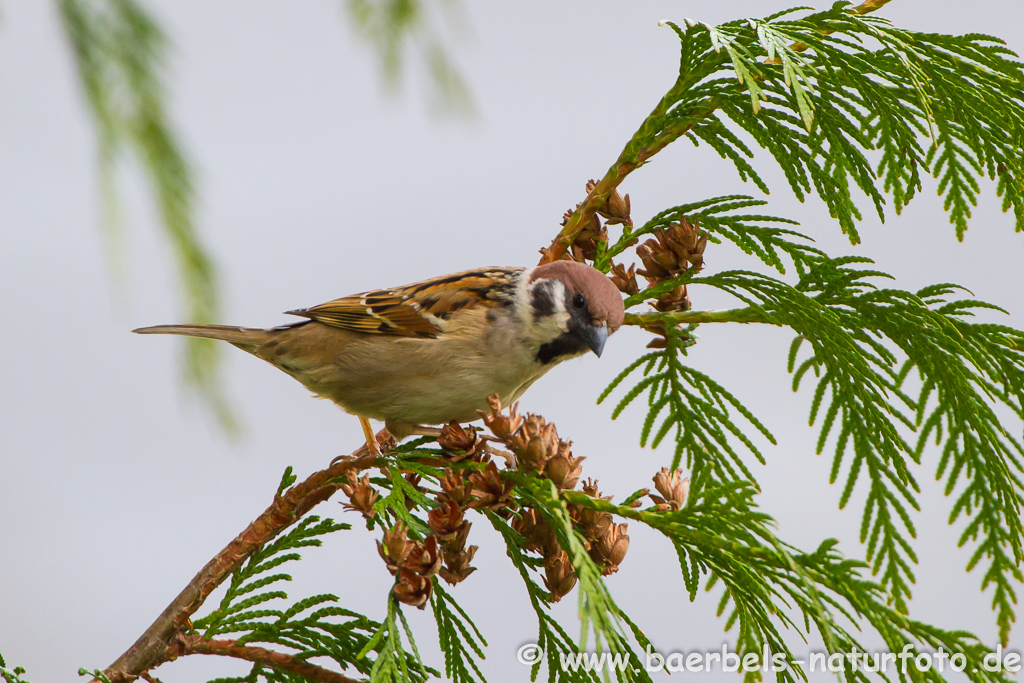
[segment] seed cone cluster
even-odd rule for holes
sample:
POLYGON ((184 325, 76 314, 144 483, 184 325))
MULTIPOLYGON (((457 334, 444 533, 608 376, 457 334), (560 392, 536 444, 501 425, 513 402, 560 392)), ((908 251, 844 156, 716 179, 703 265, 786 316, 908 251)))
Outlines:
MULTIPOLYGON (((647 240, 636 248, 637 254, 644 266, 643 270, 637 271, 648 280, 651 287, 678 277, 686 271, 692 269, 701 270, 703 266, 703 256, 709 234, 700 231, 699 226, 683 217, 679 221, 664 228, 658 228, 653 232, 654 238, 647 240)), ((681 285, 659 296, 654 305, 657 310, 662 312, 691 309, 692 305, 685 285, 681 285)))
MULTIPOLYGON (((580 481, 583 458, 572 455, 571 442, 559 439, 555 426, 537 415, 520 416, 515 405, 505 412, 495 396, 489 400, 491 412, 483 415, 485 424, 492 433, 506 445, 514 456, 514 466, 521 471, 532 472, 550 480, 561 490, 574 490, 580 481)), ((513 519, 511 526, 524 537, 526 550, 540 554, 544 562, 544 582, 554 601, 559 600, 571 591, 577 580, 570 558, 559 544, 553 531, 538 510, 525 506, 513 519)), ((616 572, 630 545, 626 524, 614 524, 611 514, 569 504, 568 509, 581 534, 590 555, 606 575, 616 572)), ((595 482, 589 480, 583 484, 583 492, 594 498, 602 498, 595 482)))
POLYGON ((675 470, 671 471, 663 467, 653 478, 655 488, 660 495, 649 494, 649 496, 656 505, 656 509, 661 510, 677 511, 683 508, 686 502, 690 483, 689 478, 683 478, 681 470, 675 470))
MULTIPOLYGON (((524 549, 543 557, 544 583, 555 602, 570 592, 578 580, 569 555, 562 549, 552 528, 536 508, 520 505, 512 498, 513 483, 504 480, 491 455, 503 456, 507 467, 549 479, 559 490, 572 490, 579 486, 584 458, 573 455, 571 442, 560 439, 555 426, 537 415, 519 415, 516 404, 504 411, 497 397, 489 398, 490 412, 480 412, 488 429, 510 452, 493 449, 478 432, 453 423, 446 426, 437 440, 444 452, 443 462, 448 464, 435 492, 420 486, 420 476, 406 471, 406 482, 435 501, 427 516, 428 532, 422 540, 410 537, 409 528, 401 520, 385 531, 378 545, 379 554, 394 578, 393 596, 402 603, 423 608, 431 597, 435 575, 453 585, 464 580, 477 569, 471 565, 478 546, 467 544, 472 523, 465 519, 465 510, 491 511, 511 521, 512 527, 524 537, 524 549)), ((606 576, 617 571, 629 548, 627 525, 614 523, 611 514, 568 503, 568 510, 590 556, 606 576)), ((343 506, 372 520, 379 495, 367 474, 360 478, 353 477, 339 486, 349 499, 343 506)), ((582 485, 583 494, 605 501, 596 482, 588 479, 582 485)), ((664 492, 665 500, 673 500, 672 495, 664 492)))
MULTIPOLYGON (((665 227, 654 229, 652 238, 646 240, 636 248, 637 255, 644 267, 638 271, 634 264, 628 267, 613 263, 611 267, 611 280, 625 295, 632 296, 641 291, 636 278, 637 273, 647 279, 648 287, 655 287, 675 279, 689 270, 702 270, 704 265, 704 253, 708 240, 708 233, 700 229, 697 223, 682 217, 678 221, 665 227)), ((693 306, 685 284, 680 284, 659 294, 653 305, 657 311, 664 312, 689 310, 693 306)), ((658 336, 648 344, 648 348, 665 348, 667 344, 665 330, 647 327, 658 336)))
MULTIPOLYGON (((675 279, 689 270, 702 270, 704 265, 704 253, 708 240, 708 233, 701 230, 698 223, 684 216, 666 226, 655 228, 651 237, 635 248, 643 267, 639 271, 633 263, 628 267, 612 262, 610 266, 610 278, 619 290, 629 297, 641 292, 636 275, 642 275, 651 288, 675 279)), ((579 230, 573 244, 560 258, 583 262, 596 260, 600 243, 607 244, 609 238, 607 226, 618 224, 625 225, 627 230, 633 228, 629 195, 622 195, 614 189, 604 203, 579 230)), ((680 284, 658 294, 653 304, 658 312, 684 311, 693 308, 686 284, 680 284)), ((667 347, 666 330, 648 326, 647 329, 658 336, 648 344, 648 348, 663 348, 667 347)), ((562 222, 564 227, 583 203, 565 212, 562 222)), ((588 196, 598 185, 598 181, 589 180, 586 185, 588 196)), ((639 239, 633 238, 626 246, 636 245, 639 239)), ((546 254, 548 249, 541 249, 541 254, 546 254)))
POLYGON ((437 538, 432 535, 421 541, 409 540, 405 523, 398 521, 393 528, 385 532, 383 541, 378 541, 378 551, 390 571, 397 579, 392 592, 400 602, 421 608, 426 604, 432 592, 433 583, 432 578, 441 569, 442 557, 437 538))
MULTIPOLYGON (((427 523, 430 533, 422 540, 410 539, 407 525, 400 521, 386 531, 378 546, 379 553, 395 579, 393 594, 399 601, 422 609, 431 597, 434 577, 438 576, 453 585, 465 580, 476 568, 471 565, 478 546, 466 544, 472 523, 465 519, 466 509, 491 510, 507 516, 514 504, 511 495, 513 485, 503 480, 484 442, 473 428, 466 429, 454 422, 444 427, 437 441, 444 451, 443 462, 455 464, 467 461, 485 464, 482 470, 467 473, 462 469, 446 468, 439 482, 440 491, 432 492, 420 486, 421 476, 410 472, 404 472, 405 480, 415 489, 428 496, 432 495, 436 504, 428 513, 427 523)), ((339 486, 349 499, 342 505, 347 509, 359 512, 369 520, 375 516, 374 506, 380 495, 370 482, 367 474, 360 478, 351 479, 339 486)))

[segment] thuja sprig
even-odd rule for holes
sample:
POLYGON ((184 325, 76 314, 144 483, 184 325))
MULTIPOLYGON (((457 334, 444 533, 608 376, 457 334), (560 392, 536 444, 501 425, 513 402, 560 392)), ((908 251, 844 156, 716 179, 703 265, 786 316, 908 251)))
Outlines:
POLYGON ((751 180, 765 193, 769 189, 750 162, 756 155, 744 136, 776 160, 797 197, 818 196, 854 243, 859 240, 854 223, 862 216, 851 195, 854 186, 867 196, 884 220, 885 193, 891 194, 897 214, 920 190, 922 172, 936 176, 946 209, 961 238, 977 196, 979 177, 994 179, 1004 211, 1013 208, 1017 230, 1024 228, 1024 192, 1021 188, 1022 161, 1018 152, 1024 136, 1024 72, 1020 61, 999 39, 982 35, 950 36, 897 29, 888 20, 868 15, 885 3, 868 0, 856 6, 837 1, 829 11, 792 16, 807 8, 787 10, 763 19, 744 19, 713 27, 699 22, 665 23, 677 33, 681 48, 678 78, 624 147, 616 161, 567 220, 543 255, 542 263, 562 258, 627 176, 680 137, 708 144, 733 165, 743 180, 751 180), (877 165, 870 158, 880 153, 877 165))
POLYGON ((954 504, 951 520, 964 515, 971 519, 960 543, 978 543, 969 566, 988 561, 983 587, 994 586, 993 605, 1004 641, 1013 620, 1022 544, 1019 518, 1023 447, 1000 422, 990 404, 1002 403, 1021 417, 1021 332, 1000 326, 964 325, 965 317, 980 309, 1002 310, 980 301, 945 301, 956 287, 941 284, 915 293, 876 286, 874 280, 891 276, 865 267, 870 261, 862 257, 830 258, 794 231, 755 225, 766 217, 732 215, 754 201, 744 197, 726 197, 692 203, 661 212, 637 230, 625 228, 621 237, 601 252, 630 308, 648 302, 656 311, 629 315, 626 320, 658 335, 648 346, 657 349, 632 362, 601 395, 599 402, 633 376, 613 413, 613 418, 642 394, 647 396, 648 409, 640 444, 656 446, 674 432, 673 468, 684 462, 699 476, 710 464, 718 481, 755 481, 742 456, 744 451, 764 463, 763 456, 735 420, 741 418, 775 441, 736 397, 681 360, 695 339, 691 325, 707 322, 762 322, 787 326, 797 332, 788 359, 796 390, 811 373, 816 377, 809 422, 820 425, 818 452, 834 443, 832 482, 849 466, 839 505, 844 508, 862 474, 868 483, 861 535, 870 561, 898 608, 906 612, 917 558, 912 546, 918 486, 911 468, 920 461, 930 435, 943 449, 937 474, 951 494, 960 480, 969 482, 954 504), (726 239, 782 275, 790 261, 799 279, 794 285, 758 272, 735 270, 703 274, 705 244, 726 239), (689 288, 703 285, 722 289, 748 305, 732 311, 693 311, 689 288), (611 261, 648 234, 656 236, 635 248, 649 286, 639 289, 633 271, 611 261), (909 395, 905 378, 916 369, 923 384, 916 396, 909 395), (940 397, 938 407, 925 412, 931 396, 940 397))
POLYGON ((1 653, 0 656, 0 678, 6 683, 30 683, 22 677, 26 672, 25 668, 17 666, 8 668, 8 667, 1 653))
MULTIPOLYGON (((846 505, 857 482, 866 477, 868 488, 861 539, 867 544, 868 558, 900 610, 906 610, 916 557, 911 544, 916 532, 910 512, 917 509, 917 487, 912 469, 921 462, 930 437, 942 448, 936 472, 950 494, 959 489, 950 517, 966 516, 971 520, 960 543, 978 542, 970 566, 988 561, 984 584, 996 586, 993 599, 1003 639, 1013 620, 1020 551, 1021 445, 1001 422, 991 405, 1001 403, 1020 416, 1024 333, 1002 326, 969 322, 974 311, 994 308, 974 300, 949 301, 946 297, 956 289, 945 284, 914 292, 878 288, 875 281, 888 275, 864 267, 866 259, 844 258, 805 263, 803 275, 795 285, 749 271, 727 271, 691 279, 689 284, 712 286, 734 294, 749 307, 711 313, 689 311, 639 315, 637 322, 666 329, 685 322, 760 322, 788 326, 796 332, 789 359, 795 389, 815 376, 809 421, 820 426, 818 453, 833 442, 833 482, 847 464, 840 506, 846 505), (905 381, 913 370, 922 378, 918 388, 905 381)), ((674 395, 650 403, 649 425, 661 400, 678 406, 669 416, 682 415, 701 402, 673 387, 674 395)), ((655 352, 632 366, 610 389, 632 372, 670 366, 655 352)), ((654 384, 647 379, 631 388, 621 402, 627 404, 654 384)), ((694 457, 706 459, 732 450, 727 439, 708 455, 704 447, 694 457)), ((692 441, 703 433, 697 421, 683 437, 692 441)), ((719 413, 705 410, 696 419, 709 420, 719 413)), ((720 476, 737 479, 724 468, 720 476)))
MULTIPOLYGON (((362 476, 340 484, 350 500, 346 506, 385 527, 379 553, 396 580, 391 592, 394 601, 422 608, 431 603, 437 620, 448 674, 468 681, 480 672, 471 654, 483 655, 473 636, 482 639, 438 579, 453 585, 469 578, 476 568, 470 565, 476 548, 467 544, 471 525, 464 515, 473 510, 484 512, 508 539, 515 539, 527 553, 540 554, 539 562, 518 550, 511 555, 526 575, 531 598, 540 613, 543 639, 562 646, 568 640, 546 613, 546 606, 579 587, 581 603, 597 645, 631 657, 634 672, 643 669, 628 643, 625 635, 635 629, 614 604, 600 576, 614 573, 625 557, 629 541, 624 524, 615 524, 609 514, 591 512, 566 503, 550 492, 575 488, 580 480, 582 458, 573 455, 569 443, 559 438, 555 426, 536 415, 520 416, 514 407, 504 412, 496 397, 491 397, 491 411, 483 416, 487 426, 507 451, 496 449, 475 432, 453 423, 444 428, 437 440, 440 449, 422 448, 424 444, 392 450, 380 465, 387 477, 362 476), (543 568, 544 591, 528 576, 532 567, 543 568), (503 460, 506 468, 499 470, 494 459, 503 460), (417 520, 416 526, 407 526, 406 520, 417 520), (458 641, 470 637, 468 645, 458 641)), ((586 495, 601 497, 595 483, 587 481, 582 488, 586 495)), ((389 630, 383 625, 370 644, 382 643, 389 630)), ((575 646, 561 649, 564 653, 579 653, 575 646)), ((381 668, 392 676, 400 669, 381 668)), ((565 680, 582 680, 574 672, 565 680)))
POLYGON ((439 643, 445 660, 445 676, 456 683, 482 683, 486 680, 477 663, 485 657, 484 649, 487 643, 480 631, 466 613, 439 583, 431 599, 431 603, 438 628, 439 643))
POLYGON ((1021 163, 1016 144, 1024 131, 1024 73, 1017 57, 989 35, 945 36, 897 29, 885 19, 852 11, 848 3, 836 3, 831 10, 794 17, 791 11, 767 19, 735 21, 715 27, 695 22, 672 26, 681 39, 682 55, 679 80, 670 92, 671 104, 661 117, 661 129, 671 129, 679 117, 693 116, 712 97, 717 108, 686 131, 692 140, 708 142, 745 177, 758 178, 746 161, 754 154, 725 123, 730 121, 776 160, 799 198, 815 193, 854 241, 858 240, 854 222, 861 217, 850 192, 855 186, 871 199, 879 216, 885 219, 883 190, 892 193, 897 212, 920 190, 922 172, 934 175, 958 236, 962 237, 977 196, 979 175, 1000 181, 996 190, 1017 218, 1017 230, 1024 229, 1020 189, 1021 163), (867 155, 878 151, 882 159, 874 166, 867 155))
POLYGON ((691 469, 699 477, 710 470, 718 481, 740 480, 755 481, 755 477, 746 464, 737 444, 763 464, 765 460, 759 448, 747 435, 746 427, 736 423, 740 417, 773 444, 775 438, 737 398, 708 376, 683 363, 682 357, 691 338, 673 325, 659 329, 664 338, 664 348, 649 352, 629 365, 609 385, 598 399, 599 404, 633 375, 640 375, 617 404, 612 414, 613 418, 646 393, 647 411, 641 434, 641 444, 656 448, 672 432, 674 446, 671 466, 673 470, 681 465, 691 469))

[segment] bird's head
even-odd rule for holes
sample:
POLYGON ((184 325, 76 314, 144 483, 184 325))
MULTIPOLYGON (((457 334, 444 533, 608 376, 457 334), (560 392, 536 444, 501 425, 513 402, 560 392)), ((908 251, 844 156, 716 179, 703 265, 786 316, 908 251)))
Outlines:
POLYGON ((582 354, 589 350, 600 356, 608 336, 620 327, 624 319, 624 307, 621 294, 609 278, 591 266, 578 262, 563 260, 537 267, 530 271, 526 291, 539 346, 536 359, 543 364, 556 363, 582 354))

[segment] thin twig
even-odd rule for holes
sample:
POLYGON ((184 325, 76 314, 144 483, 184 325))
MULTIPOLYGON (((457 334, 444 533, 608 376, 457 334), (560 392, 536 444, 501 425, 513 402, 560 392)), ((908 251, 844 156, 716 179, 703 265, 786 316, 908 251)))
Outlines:
MULTIPOLYGON (((282 495, 276 496, 272 504, 229 544, 208 562, 133 645, 103 672, 114 683, 132 681, 148 670, 168 661, 175 655, 174 640, 212 591, 231 575, 257 548, 261 547, 297 521, 314 507, 332 496, 339 488, 338 479, 349 473, 364 470, 377 464, 378 456, 369 454, 365 445, 345 459, 337 459, 328 467, 312 474, 304 481, 291 487, 282 495)), ((384 449, 394 441, 385 429, 376 435, 378 442, 384 449)))
POLYGON ((297 659, 292 655, 250 645, 238 645, 236 640, 223 639, 205 640, 199 635, 182 635, 177 640, 181 655, 215 655, 231 657, 266 665, 282 671, 298 675, 307 680, 319 683, 365 683, 365 679, 354 679, 337 672, 297 659))
MULTIPOLYGON (((714 111, 715 107, 712 107, 689 120, 678 122, 667 128, 653 143, 631 155, 628 150, 624 150, 616 162, 576 209, 549 247, 542 251, 541 265, 559 260, 573 243, 578 235, 626 177, 630 173, 649 159, 666 146, 684 134, 700 119, 714 111)), ((660 113, 657 108, 648 120, 660 113)))
POLYGON ((627 313, 623 324, 656 330, 683 324, 732 322, 735 323, 771 323, 762 312, 752 307, 718 310, 696 310, 665 312, 627 313))
POLYGON ((866 0, 858 6, 851 8, 851 11, 857 14, 862 15, 872 12, 880 8, 891 1, 889 0, 866 0))

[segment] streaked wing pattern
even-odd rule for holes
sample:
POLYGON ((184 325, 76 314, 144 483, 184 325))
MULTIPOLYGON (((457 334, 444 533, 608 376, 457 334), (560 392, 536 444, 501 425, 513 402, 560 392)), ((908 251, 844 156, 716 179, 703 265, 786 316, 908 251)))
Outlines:
POLYGON ((432 338, 444 330, 448 318, 456 311, 481 306, 491 307, 505 305, 513 293, 515 278, 522 270, 517 268, 489 268, 460 272, 392 289, 376 290, 337 299, 311 308, 289 311, 289 314, 305 317, 327 325, 363 333, 432 338))

